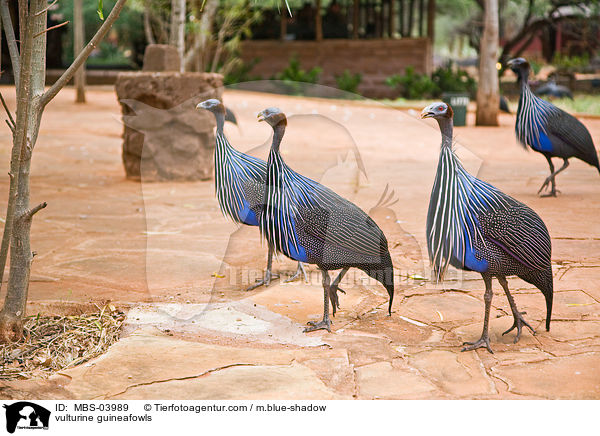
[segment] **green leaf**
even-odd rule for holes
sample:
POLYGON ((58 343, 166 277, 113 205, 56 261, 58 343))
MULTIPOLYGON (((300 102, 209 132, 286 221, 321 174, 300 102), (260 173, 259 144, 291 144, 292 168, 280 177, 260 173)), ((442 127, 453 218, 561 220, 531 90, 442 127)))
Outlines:
POLYGON ((98 0, 98 6, 97 13, 100 19, 103 20, 104 20, 103 9, 103 0, 98 0))

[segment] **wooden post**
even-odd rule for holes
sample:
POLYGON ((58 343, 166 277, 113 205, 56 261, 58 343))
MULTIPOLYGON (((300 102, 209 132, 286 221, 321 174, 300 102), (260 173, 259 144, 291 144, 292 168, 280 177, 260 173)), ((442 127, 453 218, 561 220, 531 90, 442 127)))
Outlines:
POLYGON ((424 32, 424 0, 419 0, 419 36, 423 38, 424 32))
POLYGON ((480 43, 479 83, 478 81, 477 100, 476 125, 494 126, 498 126, 499 94, 499 83, 498 74, 496 69, 497 55, 499 43, 498 12, 498 0, 485 0, 484 21, 484 28, 480 43))
POLYGON ((360 0, 353 0, 353 24, 352 39, 358 39, 359 34, 358 34, 360 23, 360 0))
POLYGON ((415 0, 409 0, 409 4, 408 5, 409 9, 408 14, 408 26, 407 33, 408 37, 412 37, 412 35, 414 27, 414 6, 415 0))
POLYGON ((404 37, 406 36, 404 13, 404 4, 405 0, 399 0, 399 9, 398 13, 399 19, 399 31, 401 36, 404 37))
POLYGON ((428 38, 432 41, 432 44, 434 42, 435 34, 435 0, 428 0, 427 26, 427 34, 428 38))
MULTIPOLYGON (((73 48, 74 54, 75 59, 82 50, 84 46, 84 23, 82 3, 83 0, 74 0, 73 6, 74 40, 73 48)), ((74 78, 74 82, 76 90, 76 103, 86 103, 85 94, 85 63, 83 63, 81 67, 76 71, 74 78)))
POLYGON ((316 41, 322 41, 323 37, 322 21, 321 10, 321 0, 316 0, 315 23, 315 31, 316 41))
POLYGON ((389 12, 388 20, 389 18, 388 29, 388 33, 390 38, 394 38, 395 28, 395 24, 396 20, 395 13, 395 1, 397 0, 389 0, 389 7, 388 14, 389 12))
POLYGON ((280 38, 281 42, 286 40, 287 30, 287 7, 284 0, 283 2, 282 0, 282 5, 280 17, 280 38))

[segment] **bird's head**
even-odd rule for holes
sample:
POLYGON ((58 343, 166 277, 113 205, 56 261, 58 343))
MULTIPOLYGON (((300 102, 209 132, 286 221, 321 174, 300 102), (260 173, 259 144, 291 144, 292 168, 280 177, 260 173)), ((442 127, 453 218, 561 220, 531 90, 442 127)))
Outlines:
POLYGON ((449 119, 453 118, 453 111, 451 107, 447 104, 443 102, 437 102, 431 104, 422 110, 421 115, 421 119, 428 118, 433 118, 439 121, 444 118, 449 119))
POLYGON ((515 73, 519 75, 521 74, 528 75, 530 67, 530 65, 526 59, 521 57, 512 59, 507 62, 507 66, 515 73))
POLYGON ((278 108, 274 107, 270 107, 260 112, 257 116, 259 122, 264 121, 268 123, 272 128, 282 123, 284 126, 287 125, 287 120, 285 114, 278 108))
POLYGON ((209 99, 200 103, 195 107, 198 109, 204 109, 214 113, 222 112, 221 113, 225 114, 226 110, 223 104, 217 99, 209 99))

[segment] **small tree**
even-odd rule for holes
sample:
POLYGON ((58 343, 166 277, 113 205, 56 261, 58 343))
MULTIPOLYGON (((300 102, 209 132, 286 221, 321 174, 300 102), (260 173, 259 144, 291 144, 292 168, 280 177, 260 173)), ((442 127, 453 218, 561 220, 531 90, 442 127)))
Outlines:
POLYGON ((46 32, 52 29, 47 27, 47 12, 50 7, 46 0, 18 0, 18 14, 20 34, 18 47, 14 32, 14 28, 7 0, 0 0, 0 12, 7 41, 10 52, 16 88, 16 115, 14 119, 6 107, 13 138, 10 167, 10 183, 6 217, 0 253, 0 287, 8 253, 10 247, 10 267, 7 291, 4 307, 0 313, 0 341, 5 342, 18 340, 22 336, 29 282, 30 271, 33 255, 30 246, 30 230, 34 214, 47 206, 45 202, 31 208, 29 204, 29 177, 32 154, 37 140, 42 115, 46 106, 69 81, 112 26, 125 4, 127 0, 117 0, 111 12, 97 32, 68 68, 49 89, 45 91, 46 56, 46 32))
MULTIPOLYGON (((74 59, 80 53, 84 45, 84 26, 83 7, 82 0, 74 0, 73 6, 74 42, 73 47, 74 55, 74 59)), ((85 98, 85 62, 77 71, 74 78, 76 91, 76 103, 85 103, 86 99, 85 98)))
POLYGON ((496 67, 499 42, 498 0, 485 0, 485 12, 484 29, 480 46, 479 81, 477 95, 476 125, 487 125, 498 126, 499 97, 499 81, 496 67))

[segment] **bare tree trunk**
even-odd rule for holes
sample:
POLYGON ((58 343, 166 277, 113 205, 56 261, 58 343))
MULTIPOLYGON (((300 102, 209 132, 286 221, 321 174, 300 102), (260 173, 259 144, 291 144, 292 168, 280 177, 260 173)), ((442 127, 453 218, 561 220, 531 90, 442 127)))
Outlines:
POLYGON ((150 0, 146 0, 144 7, 143 19, 145 38, 146 36, 146 41, 148 45, 156 43, 152 29, 151 23, 151 19, 150 0))
POLYGON ((180 69, 182 73, 184 70, 184 61, 183 63, 185 48, 185 28, 186 6, 186 0, 172 0, 171 5, 171 17, 170 40, 170 44, 176 47, 179 53, 181 64, 180 69))
POLYGON ((11 16, 7 0, 0 0, 0 15, 1 15, 5 31, 9 53, 11 58, 12 68, 15 84, 15 86, 18 86, 20 72, 19 57, 19 51, 14 33, 14 27, 12 24, 11 16))
MULTIPOLYGON (((84 24, 82 2, 84 0, 74 0, 74 10, 73 14, 74 28, 74 58, 80 53, 84 46, 84 24)), ((77 71, 74 78, 76 91, 76 103, 85 103, 85 62, 77 71)))
POLYGON ((484 27, 480 45, 479 81, 478 85, 477 98, 476 125, 498 126, 499 97, 499 81, 496 67, 499 41, 498 0, 485 0, 484 27))
POLYGON ((195 60, 196 61, 197 67, 197 71, 201 72, 207 70, 206 59, 209 42, 211 41, 212 29, 218 5, 218 0, 206 0, 200 20, 200 30, 194 35, 194 44, 185 55, 182 64, 184 65, 186 70, 190 70, 195 60))
MULTIPOLYGON (((33 254, 30 248, 30 232, 33 215, 47 205, 43 203, 29 209, 29 177, 32 153, 38 136, 41 118, 44 108, 66 84, 83 64, 93 49, 105 35, 118 16, 127 0, 118 0, 110 14, 87 46, 82 50, 73 63, 48 90, 44 93, 46 57, 47 0, 19 0, 20 44, 20 53, 18 58, 12 58, 13 68, 21 69, 17 89, 17 108, 11 157, 9 194, 2 248, 10 246, 10 267, 7 291, 4 306, 0 314, 0 342, 4 342, 18 340, 22 335, 28 292, 30 272, 33 254)), ((0 270, 4 270, 6 258, 0 257, 0 270)), ((3 13, 3 23, 7 26, 3 13)), ((12 31, 12 21, 8 20, 12 31)))

